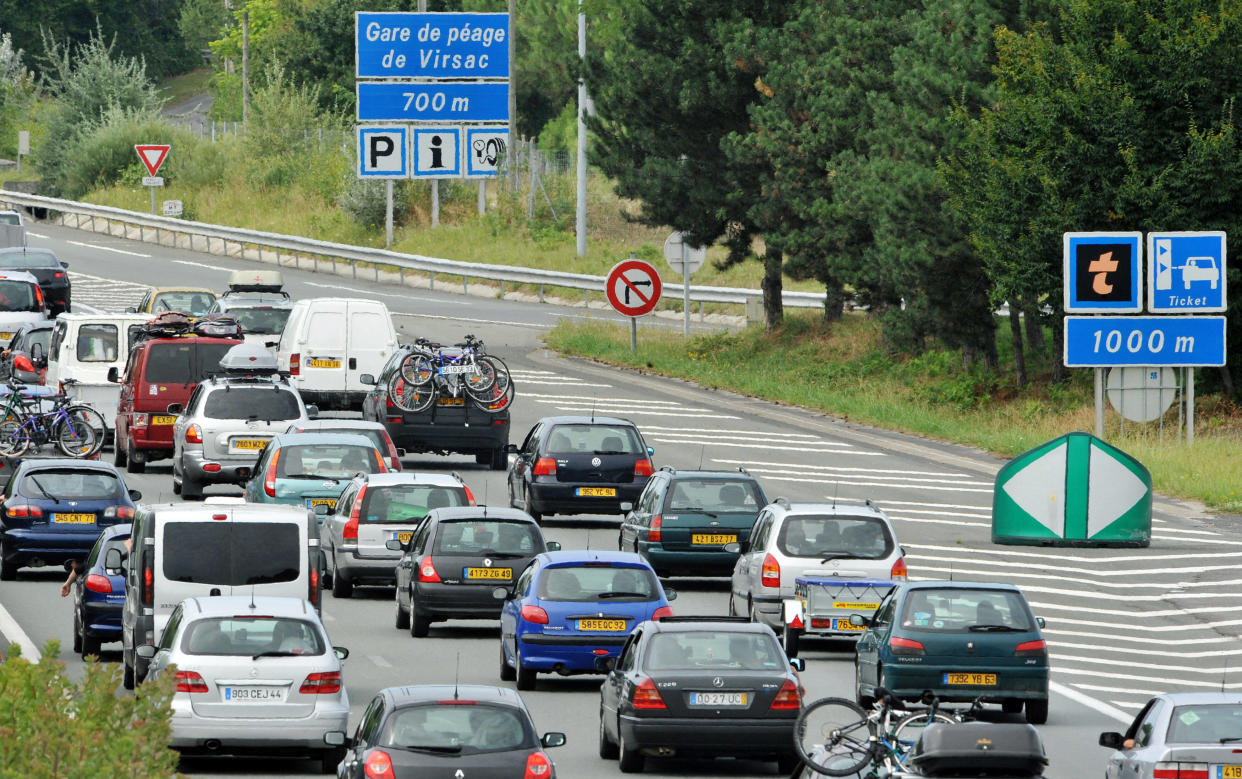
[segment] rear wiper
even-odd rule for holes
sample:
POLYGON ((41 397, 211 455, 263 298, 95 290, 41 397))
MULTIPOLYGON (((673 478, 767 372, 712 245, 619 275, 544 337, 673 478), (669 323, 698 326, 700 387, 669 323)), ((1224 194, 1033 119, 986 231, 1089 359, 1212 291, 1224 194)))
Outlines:
POLYGON ((502 552, 491 550, 484 550, 478 553, 486 557, 502 558, 518 558, 526 556, 526 554, 521 552, 502 552))
POLYGON ((1219 743, 1228 743, 1233 742, 1242 741, 1242 736, 1235 737, 1224 737, 1219 739, 1219 743))
POLYGON ((1026 629, 1000 624, 976 624, 968 627, 968 630, 974 632, 1027 632, 1026 629))
POLYGON ((850 559, 854 556, 848 553, 819 551, 817 555, 826 555, 821 561, 821 564, 830 562, 834 560, 846 559, 850 559))
POLYGON ((680 507, 675 510, 682 512, 701 513, 713 518, 718 517, 717 513, 711 512, 700 506, 693 506, 689 507, 680 507))
POLYGON ((621 591, 608 592, 600 593, 596 596, 601 599, 628 597, 632 597, 651 598, 650 594, 646 593, 621 591))
POLYGON ((270 650, 253 655, 251 660, 256 660, 265 657, 282 657, 295 656, 298 654, 290 651, 270 650))
POLYGON ((624 451, 614 450, 595 450, 592 454, 599 455, 621 455, 628 453, 624 451))
POLYGON ((446 745, 442 746, 420 745, 392 745, 398 748, 411 751, 416 751, 430 753, 437 753, 454 754, 462 752, 462 745, 446 745))
POLYGON ((32 475, 30 478, 33 483, 37 486, 44 495, 46 497, 53 500, 56 504, 60 504, 60 500, 54 496, 39 482, 37 478, 32 475))
POLYGON ((278 478, 309 479, 320 479, 334 481, 334 482, 339 480, 335 477, 329 477, 308 473, 300 473, 296 474, 284 474, 278 478))

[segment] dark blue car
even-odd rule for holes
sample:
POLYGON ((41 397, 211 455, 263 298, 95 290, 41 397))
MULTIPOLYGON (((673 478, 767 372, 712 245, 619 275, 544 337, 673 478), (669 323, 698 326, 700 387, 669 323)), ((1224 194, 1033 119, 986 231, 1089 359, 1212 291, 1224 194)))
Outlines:
POLYGON ((647 560, 634 553, 577 550, 550 552, 536 556, 507 594, 501 615, 501 642, 500 675, 503 681, 516 680, 518 690, 534 689, 537 672, 555 672, 563 675, 598 672, 596 658, 617 655, 632 629, 645 620, 658 620, 673 613, 668 604, 676 592, 666 593, 647 560))
POLYGON ((117 569, 110 571, 104 567, 109 550, 117 549, 124 559, 128 552, 126 545, 131 533, 131 525, 127 523, 104 528, 74 582, 72 591, 74 606, 74 634, 73 649, 83 656, 98 655, 103 642, 122 641, 122 613, 125 597, 125 576, 123 570, 117 569))
POLYGON ((120 472, 110 463, 67 458, 25 459, 15 468, 4 487, 0 515, 0 580, 14 580, 20 568, 63 564, 86 559, 103 528, 133 520, 136 499, 141 500, 141 493, 127 488, 120 472))

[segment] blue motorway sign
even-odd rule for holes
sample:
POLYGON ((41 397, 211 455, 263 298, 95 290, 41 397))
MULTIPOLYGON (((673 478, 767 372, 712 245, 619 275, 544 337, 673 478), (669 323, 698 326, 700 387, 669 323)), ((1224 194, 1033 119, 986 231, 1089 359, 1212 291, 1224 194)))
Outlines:
POLYGON ((372 126, 357 128, 358 150, 358 177, 363 178, 382 178, 401 179, 410 177, 409 156, 408 128, 403 126, 372 126))
POLYGON ((1226 311, 1226 233, 1218 231, 1205 232, 1184 232, 1148 233, 1147 240, 1149 264, 1148 283, 1148 311, 1154 313, 1184 313, 1186 314, 1226 311))
POLYGON ((356 73, 358 78, 492 78, 507 79, 509 75, 508 45, 509 19, 507 13, 446 13, 356 12, 356 73))
POLYGON ((1065 320, 1064 347, 1064 364, 1068 367, 1102 367, 1225 366, 1226 317, 1110 316, 1088 317, 1066 316, 1065 320))
POLYGON ((1063 239, 1064 279, 1064 310, 1068 313, 1126 313, 1142 311, 1142 232, 1101 233, 1097 232, 1066 232, 1063 239))
POLYGON ((508 122, 508 106, 509 82, 357 82, 357 119, 361 122, 508 122))

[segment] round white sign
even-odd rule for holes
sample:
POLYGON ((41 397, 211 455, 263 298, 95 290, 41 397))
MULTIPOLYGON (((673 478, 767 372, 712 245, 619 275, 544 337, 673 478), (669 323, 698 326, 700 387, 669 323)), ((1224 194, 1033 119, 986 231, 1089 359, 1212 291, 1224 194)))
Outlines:
POLYGON ((1170 408, 1178 394, 1177 371, 1169 367, 1119 367, 1110 370, 1107 381, 1107 395, 1109 403, 1127 420, 1144 423, 1157 420, 1170 408))
POLYGON ((706 253, 705 247, 699 246, 691 246, 684 243, 683 238, 684 234, 680 232, 673 232, 666 240, 664 244, 664 256, 673 271, 684 276, 693 274, 701 267, 705 259, 706 253))

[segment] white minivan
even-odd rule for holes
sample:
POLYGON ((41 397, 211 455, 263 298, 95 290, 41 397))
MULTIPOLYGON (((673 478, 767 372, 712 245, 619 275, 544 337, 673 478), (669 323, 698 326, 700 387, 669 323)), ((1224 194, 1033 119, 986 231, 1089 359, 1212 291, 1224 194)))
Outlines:
POLYGON ((108 370, 113 367, 123 371, 130 350, 145 322, 152 318, 152 314, 98 314, 62 313, 56 318, 46 357, 47 362, 46 385, 57 388, 63 379, 72 378, 76 381, 64 389, 72 400, 92 405, 103 415, 109 430, 114 431, 121 385, 107 380, 108 370))
POLYGON ((364 397, 370 388, 359 381, 362 374, 379 375, 388 358, 398 347, 397 338, 388 309, 382 302, 368 299, 314 298, 296 301, 277 345, 278 368, 290 374, 290 382, 299 392, 306 403, 315 405, 321 410, 361 410, 364 397))

